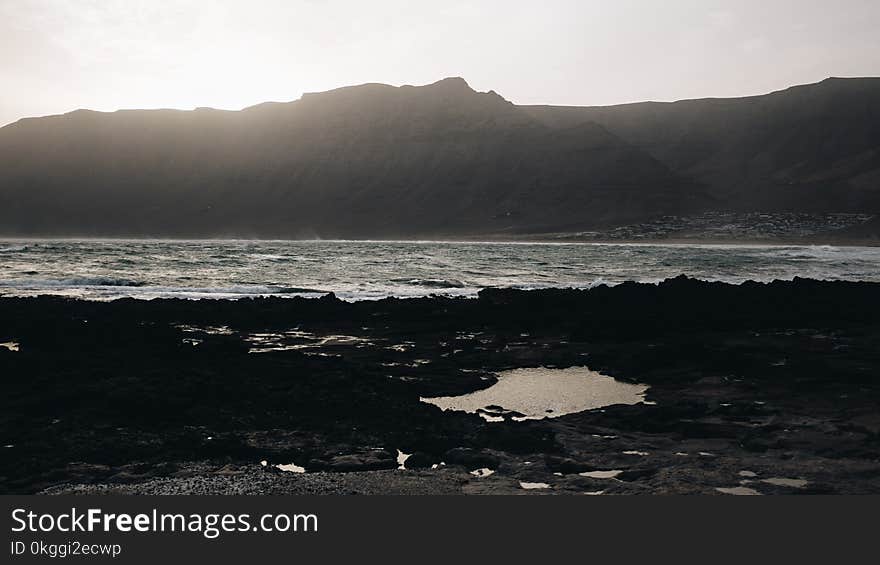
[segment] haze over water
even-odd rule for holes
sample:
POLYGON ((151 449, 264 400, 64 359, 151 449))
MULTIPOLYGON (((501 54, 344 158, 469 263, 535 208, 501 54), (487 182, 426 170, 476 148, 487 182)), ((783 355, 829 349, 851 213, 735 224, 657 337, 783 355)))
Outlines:
POLYGON ((484 287, 547 288, 584 288, 627 281, 654 282, 684 274, 706 280, 740 283, 746 280, 767 281, 800 277, 820 279, 880 282, 880 248, 865 247, 619 244, 309 241, 32 240, 0 241, 0 296, 31 296, 49 294, 103 301, 123 297, 239 298, 253 296, 318 296, 329 291, 346 300, 358 300, 432 295, 473 296, 484 287))

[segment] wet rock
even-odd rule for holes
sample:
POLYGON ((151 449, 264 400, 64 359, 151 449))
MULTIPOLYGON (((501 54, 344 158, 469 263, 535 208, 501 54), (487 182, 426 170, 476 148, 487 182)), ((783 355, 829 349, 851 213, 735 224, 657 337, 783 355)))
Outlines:
POLYGON ((491 454, 468 448, 459 447, 447 451, 443 456, 443 461, 448 464, 459 465, 472 469, 483 468, 496 469, 500 462, 499 458, 491 454))
POLYGON ((418 469, 429 468, 434 464, 438 462, 438 457, 426 453, 417 451, 409 456, 404 463, 404 467, 407 469, 418 469))
POLYGON ((343 472, 364 471, 397 468, 396 454, 392 454, 386 450, 373 450, 358 453, 338 455, 325 459, 311 459, 306 466, 309 469, 321 470, 333 472, 343 472))
POLYGON ((646 479, 651 477, 657 473, 657 469, 629 469, 622 472, 616 477, 618 480, 630 482, 631 481, 637 481, 646 479))
POLYGON ((241 468, 235 465, 227 464, 222 467, 216 471, 216 474, 221 475, 229 476, 242 474, 243 472, 241 468))
MULTIPOLYGON (((19 352, 0 355, 5 394, 0 395, 0 493, 37 492, 65 482, 133 491, 129 485, 150 484, 143 492, 219 492, 294 491, 307 483, 314 492, 378 492, 357 481, 389 468, 381 481, 405 481, 407 486, 467 482, 480 492, 516 492, 519 479, 553 482, 552 493, 581 492, 589 478, 566 476, 595 469, 631 471, 630 480, 607 480, 588 489, 619 493, 648 492, 690 493, 737 486, 739 469, 760 470, 760 476, 802 477, 810 483, 796 492, 880 493, 880 447, 877 443, 880 355, 880 284, 798 281, 733 285, 680 279, 659 285, 631 284, 587 290, 485 291, 478 300, 436 298, 350 303, 336 299, 168 300, 95 303, 58 298, 0 299, 0 332, 28 345, 19 352), (648 396, 656 405, 611 406, 552 419, 488 423, 477 415, 443 410, 420 401, 420 397, 462 395, 491 385, 500 370, 539 365, 562 367, 585 365, 621 380, 649 384, 648 396), (336 341, 304 349, 252 354, 242 335, 304 332, 316 338, 357 335, 363 342, 336 341), (413 446, 449 466, 398 473, 395 453, 376 454, 372 446, 413 446), (300 475, 262 470, 259 460, 304 465, 310 472, 300 475), (228 334, 185 333, 180 327, 229 327, 228 334), (477 480, 467 472, 482 468, 497 470, 490 480, 477 480), (643 459, 621 454, 627 449, 651 452, 643 459), (180 341, 195 336, 202 341, 196 348, 180 341), (519 477, 527 460, 535 476, 519 477), (345 474, 345 487, 325 477, 345 474), (664 471, 649 475, 639 466, 647 465, 664 471), (236 466, 254 471, 236 476, 236 466), (558 471, 565 479, 548 479, 558 471)), ((770 494, 784 488, 761 484, 770 494)))
POLYGON ((553 455, 549 455, 545 457, 545 463, 548 469, 553 472, 560 472, 564 474, 574 474, 590 470, 592 469, 591 465, 583 461, 579 461, 571 458, 553 455))

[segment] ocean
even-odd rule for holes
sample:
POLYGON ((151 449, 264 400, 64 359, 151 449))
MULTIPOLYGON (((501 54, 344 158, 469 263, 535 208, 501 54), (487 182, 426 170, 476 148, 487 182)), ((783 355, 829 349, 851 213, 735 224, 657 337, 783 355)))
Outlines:
POLYGON ((473 297, 483 287, 544 288, 589 288, 601 284, 614 285, 625 281, 656 282, 683 274, 705 280, 738 283, 748 280, 767 281, 800 277, 827 280, 880 281, 880 247, 859 247, 675 244, 528 243, 401 241, 113 240, 0 240, 0 296, 58 295, 91 300, 110 300, 118 298, 240 298, 262 296, 319 296, 330 291, 346 301, 436 295, 473 297))

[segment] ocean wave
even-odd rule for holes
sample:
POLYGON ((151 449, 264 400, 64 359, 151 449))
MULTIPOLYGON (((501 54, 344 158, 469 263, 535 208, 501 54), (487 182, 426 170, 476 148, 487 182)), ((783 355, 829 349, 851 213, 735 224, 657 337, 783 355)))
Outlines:
POLYGON ((287 255, 272 254, 266 253, 257 253, 248 255, 249 260, 250 259, 273 262, 280 262, 287 261, 291 259, 291 257, 287 255))
POLYGON ((477 298, 480 287, 436 289, 440 292, 427 292, 416 287, 405 288, 400 287, 383 289, 360 289, 356 290, 346 289, 339 289, 333 291, 337 298, 350 302, 365 301, 373 301, 391 298, 403 299, 416 298, 424 298, 432 296, 440 296, 452 298, 477 298))
POLYGON ((600 277, 592 281, 582 288, 586 288, 590 289, 595 288, 601 286, 613 286, 620 283, 615 283, 608 281, 605 279, 600 277))
MULTIPOLYGON (((620 282, 612 282, 600 277, 588 282, 573 282, 570 284, 548 283, 531 283, 508 285, 512 288, 520 290, 537 290, 560 289, 572 289, 587 290, 603 286, 617 286, 620 282)), ((640 281, 644 283, 649 281, 640 281)))
MULTIPOLYGON (((108 301, 123 298, 131 298, 143 300, 174 298, 194 300, 203 299, 233 299, 267 297, 319 297, 325 295, 326 291, 293 287, 283 288, 260 286, 243 286, 239 285, 208 287, 164 285, 151 286, 136 284, 123 285, 71 284, 73 281, 55 281, 27 282, 0 281, 0 296, 38 296, 47 294, 96 301, 108 301)), ((87 282, 96 282, 89 278, 87 282)))
POLYGON ((395 283, 421 287, 442 289, 447 288, 463 288, 466 286, 463 282, 453 279, 430 279, 408 278, 400 278, 398 279, 391 279, 391 283, 395 283))
POLYGON ((25 250, 29 249, 29 245, 0 245, 0 253, 15 252, 25 251, 25 250))
POLYGON ((281 295, 310 294, 326 294, 326 291, 305 288, 289 287, 281 287, 258 285, 250 285, 246 284, 240 285, 233 284, 228 286, 201 287, 197 286, 177 286, 169 285, 140 287, 135 291, 140 294, 149 295, 211 296, 226 297, 251 297, 281 295))
POLYGON ((273 290, 281 294, 326 294, 327 291, 309 288, 299 287, 280 287, 273 290))
POLYGON ((97 287, 141 287, 148 286, 146 282, 122 278, 106 277, 74 277, 65 279, 33 279, 0 281, 0 286, 27 288, 39 288, 43 287, 52 288, 61 288, 84 287, 94 286, 97 287))
POLYGON ((771 250, 766 254, 770 256, 779 256, 791 259, 807 259, 811 260, 816 259, 837 259, 843 250, 838 247, 827 245, 819 245, 815 246, 807 246, 792 248, 786 248, 771 250))

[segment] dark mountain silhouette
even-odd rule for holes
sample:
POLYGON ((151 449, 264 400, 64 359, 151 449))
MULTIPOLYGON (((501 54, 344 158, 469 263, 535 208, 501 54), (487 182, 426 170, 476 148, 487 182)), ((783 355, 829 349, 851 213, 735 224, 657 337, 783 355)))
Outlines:
POLYGON ((798 86, 766 95, 741 98, 688 100, 671 103, 650 102, 604 107, 525 107, 529 114, 554 127, 568 128, 581 123, 597 123, 655 157, 677 173, 700 182, 722 209, 746 211, 880 212, 880 78, 830 79, 815 84, 798 86))
POLYGON ((645 153, 591 122, 560 128, 547 126, 493 92, 477 93, 458 77, 421 87, 392 87, 373 83, 305 96, 295 102, 262 104, 237 112, 200 109, 193 111, 154 110, 101 113, 82 110, 59 116, 23 120, 0 129, 0 229, 4 234, 30 234, 309 237, 380 237, 443 234, 505 233, 612 224, 698 205, 697 188, 645 153))
POLYGON ((880 210, 880 79, 835 79, 758 97, 637 104, 599 108, 515 106, 493 92, 477 93, 458 77, 419 87, 369 84, 308 95, 290 103, 267 103, 235 112, 215 110, 132 110, 104 113, 81 110, 58 116, 25 119, 0 129, 0 235, 330 237, 389 237, 531 233, 602 228, 669 214, 684 214, 704 210, 784 210, 830 212, 880 210))

